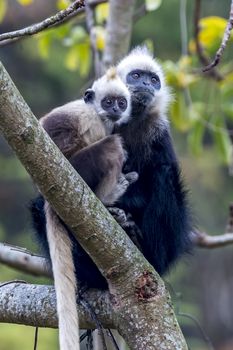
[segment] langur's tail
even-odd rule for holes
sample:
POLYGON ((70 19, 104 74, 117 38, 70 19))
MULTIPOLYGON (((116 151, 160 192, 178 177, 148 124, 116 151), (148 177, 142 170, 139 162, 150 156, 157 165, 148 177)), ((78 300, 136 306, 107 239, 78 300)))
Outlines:
POLYGON ((72 254, 72 244, 66 229, 61 223, 57 215, 48 202, 45 202, 44 211, 45 209, 47 238, 49 246, 53 272, 57 304, 57 310, 59 325, 59 336, 60 350, 80 350, 79 337, 79 320, 76 299, 77 283, 72 254))

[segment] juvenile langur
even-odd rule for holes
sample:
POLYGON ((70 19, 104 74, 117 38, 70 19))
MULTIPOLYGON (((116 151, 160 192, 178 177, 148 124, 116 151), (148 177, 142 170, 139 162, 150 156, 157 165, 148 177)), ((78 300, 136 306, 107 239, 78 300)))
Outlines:
POLYGON ((126 173, 133 170, 138 172, 139 177, 137 182, 131 184, 123 196, 117 202, 116 206, 124 210, 126 214, 130 213, 133 220, 141 231, 137 238, 141 250, 146 258, 154 267, 159 274, 164 274, 175 260, 190 248, 189 235, 191 231, 192 222, 186 194, 182 182, 178 161, 172 143, 167 115, 167 110, 170 99, 169 91, 166 85, 163 72, 161 66, 144 47, 137 47, 117 65, 117 72, 130 91, 132 104, 131 116, 125 124, 116 126, 115 131, 121 135, 128 154, 127 160, 123 169, 126 173))
MULTIPOLYGON (((91 89, 86 90, 84 100, 75 101, 55 109, 41 119, 41 123, 52 139, 99 198, 106 205, 112 205, 123 195, 130 183, 137 181, 137 174, 133 172, 123 175, 121 171, 126 158, 126 154, 122 146, 121 138, 117 135, 105 136, 111 133, 115 124, 119 125, 128 121, 131 109, 130 96, 129 91, 116 74, 115 69, 110 69, 105 75, 94 83, 91 89)), ((102 287, 106 288, 106 282, 96 266, 74 238, 68 228, 55 213, 50 205, 40 196, 34 202, 31 207, 34 227, 44 249, 50 255, 53 271, 56 294, 59 325, 59 341, 61 350, 70 350, 79 349, 79 327, 76 303, 77 280, 84 282, 89 286, 99 286, 99 279, 102 287)))

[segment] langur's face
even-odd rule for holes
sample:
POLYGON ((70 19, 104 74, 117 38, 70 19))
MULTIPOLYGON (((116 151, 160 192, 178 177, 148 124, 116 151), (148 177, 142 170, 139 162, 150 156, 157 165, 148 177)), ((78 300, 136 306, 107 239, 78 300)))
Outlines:
POLYGON ((114 122, 119 120, 124 114, 124 112, 126 112, 128 105, 128 103, 125 97, 123 96, 106 95, 101 101, 101 107, 105 113, 105 116, 114 122))
POLYGON ((129 72, 126 77, 126 83, 131 93, 133 108, 137 108, 141 109, 143 107, 147 108, 155 97, 157 92, 161 89, 161 84, 159 76, 155 73, 147 70, 136 69, 129 72))

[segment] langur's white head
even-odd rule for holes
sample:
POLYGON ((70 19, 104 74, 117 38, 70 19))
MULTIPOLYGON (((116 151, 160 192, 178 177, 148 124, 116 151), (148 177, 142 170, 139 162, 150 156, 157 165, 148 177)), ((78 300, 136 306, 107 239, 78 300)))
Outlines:
POLYGON ((166 85, 163 71, 161 66, 153 57, 147 48, 138 46, 134 49, 124 58, 120 62, 117 67, 117 73, 130 90, 132 101, 133 114, 138 116, 142 115, 146 115, 146 112, 157 114, 166 118, 166 111, 170 101, 170 95, 168 87, 166 85))
POLYGON ((108 123, 120 125, 125 123, 129 120, 131 113, 131 98, 129 90, 117 74, 115 68, 110 68, 106 73, 106 74, 94 82, 91 88, 86 91, 84 97, 85 102, 92 105, 104 124, 108 123))

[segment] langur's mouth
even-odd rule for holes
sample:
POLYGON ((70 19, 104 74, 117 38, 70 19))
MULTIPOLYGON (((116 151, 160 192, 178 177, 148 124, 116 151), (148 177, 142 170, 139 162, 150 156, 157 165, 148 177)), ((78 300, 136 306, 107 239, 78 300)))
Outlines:
POLYGON ((108 113, 107 118, 114 122, 118 121, 120 118, 120 116, 119 115, 109 114, 108 113))
POLYGON ((131 88, 130 90, 133 94, 141 96, 139 95, 152 95, 150 96, 154 97, 154 89, 146 88, 131 88))
POLYGON ((155 95, 149 92, 142 91, 140 90, 133 92, 132 97, 132 103, 134 106, 135 102, 137 105, 145 106, 146 107, 151 102, 155 95))

